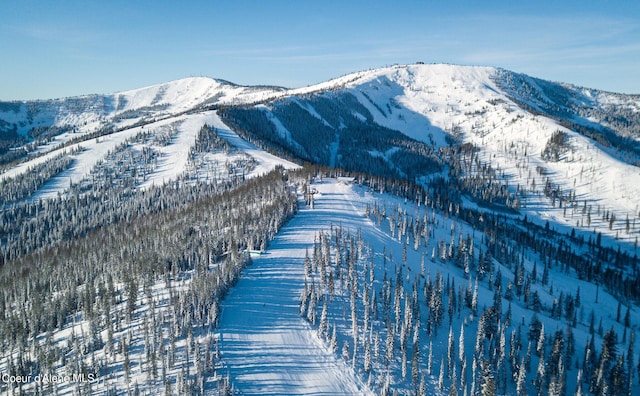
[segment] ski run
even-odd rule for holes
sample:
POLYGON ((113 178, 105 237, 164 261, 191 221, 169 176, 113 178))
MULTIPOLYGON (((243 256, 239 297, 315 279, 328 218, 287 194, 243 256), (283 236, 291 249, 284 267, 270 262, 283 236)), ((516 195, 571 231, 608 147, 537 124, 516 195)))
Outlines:
POLYGON ((305 279, 304 264, 305 251, 312 248, 316 231, 328 228, 341 222, 344 227, 354 229, 366 227, 366 218, 359 213, 364 209, 355 206, 350 195, 351 189, 342 183, 331 182, 317 185, 319 196, 313 209, 304 206, 271 243, 267 251, 254 259, 252 265, 246 269, 241 279, 224 300, 219 328, 219 340, 224 364, 228 367, 234 386, 243 394, 263 395, 268 394, 288 395, 300 394, 329 395, 372 394, 344 361, 338 358, 319 338, 316 332, 299 314, 299 299, 305 279))

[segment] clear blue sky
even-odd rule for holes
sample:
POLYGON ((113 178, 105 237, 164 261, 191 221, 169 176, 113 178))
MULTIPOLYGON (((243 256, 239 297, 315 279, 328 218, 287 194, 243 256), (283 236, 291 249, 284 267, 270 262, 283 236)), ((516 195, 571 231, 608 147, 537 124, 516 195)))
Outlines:
POLYGON ((115 1, 56 1, 0 0, 0 100, 65 97, 93 93, 110 93, 191 76, 206 76, 225 79, 240 84, 263 84, 299 87, 319 82, 351 72, 398 63, 426 62, 498 66, 537 77, 619 92, 640 93, 640 2, 594 0, 570 1, 348 1, 265 1, 115 1))

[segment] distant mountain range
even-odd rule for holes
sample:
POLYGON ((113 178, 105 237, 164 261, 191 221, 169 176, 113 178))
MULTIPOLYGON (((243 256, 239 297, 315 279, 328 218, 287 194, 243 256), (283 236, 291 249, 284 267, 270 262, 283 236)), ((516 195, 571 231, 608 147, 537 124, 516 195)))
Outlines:
MULTIPOLYGON (((89 167, 110 151, 118 138, 131 135, 136 129, 157 130, 182 124, 195 117, 192 129, 203 123, 201 113, 211 112, 239 135, 272 153, 297 163, 304 161, 414 180, 426 185, 438 179, 448 180, 452 170, 462 187, 462 198, 483 206, 496 205, 519 210, 542 224, 548 220, 562 228, 587 235, 601 232, 605 237, 625 242, 622 247, 634 250, 636 224, 640 217, 640 96, 618 94, 542 80, 499 68, 459 66, 442 64, 414 64, 356 72, 320 84, 298 89, 264 86, 245 87, 214 78, 189 78, 109 95, 93 95, 53 100, 0 103, 0 136, 4 178, 15 176, 73 144, 80 144, 93 162, 76 161, 68 167, 89 167), (490 194, 482 185, 492 185, 490 194)), ((156 178, 168 180, 182 171, 166 167, 164 173, 156 170, 156 178)), ((67 187, 68 183, 48 183, 50 196, 67 187)), ((90 169, 77 172, 67 169, 75 183, 87 175, 90 169)), ((191 149, 196 135, 182 142, 185 150, 191 149)))

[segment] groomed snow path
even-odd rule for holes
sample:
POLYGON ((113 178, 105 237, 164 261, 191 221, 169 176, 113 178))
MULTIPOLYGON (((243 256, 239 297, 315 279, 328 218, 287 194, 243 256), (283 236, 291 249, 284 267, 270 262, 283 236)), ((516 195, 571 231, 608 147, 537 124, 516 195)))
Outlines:
POLYGON ((299 212, 279 233, 271 243, 266 253, 254 259, 253 264, 245 270, 238 283, 225 298, 219 325, 222 359, 229 371, 232 384, 241 394, 316 395, 358 395, 371 393, 355 374, 352 368, 326 348, 310 325, 299 316, 299 299, 304 283, 304 271, 303 264, 306 248, 311 252, 315 234, 319 230, 327 230, 331 224, 356 229, 364 226, 367 221, 356 209, 351 194, 355 194, 351 187, 334 180, 315 185, 319 192, 313 210, 301 203, 299 212))

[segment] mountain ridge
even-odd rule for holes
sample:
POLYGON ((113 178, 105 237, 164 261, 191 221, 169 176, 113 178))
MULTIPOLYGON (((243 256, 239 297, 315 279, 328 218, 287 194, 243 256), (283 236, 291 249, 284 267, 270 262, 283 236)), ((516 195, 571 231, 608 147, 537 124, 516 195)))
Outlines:
MULTIPOLYGON (((478 152, 474 164, 464 171, 469 195, 474 201, 480 194, 478 187, 471 187, 471 179, 481 177, 483 164, 489 164, 496 185, 506 186, 501 203, 522 208, 542 223, 551 220, 564 228, 582 230, 585 238, 597 231, 633 244, 635 237, 628 230, 640 213, 634 198, 640 194, 640 96, 616 94, 560 83, 555 83, 494 67, 441 64, 409 64, 359 71, 306 87, 292 89, 264 86, 245 86, 207 77, 192 77, 116 93, 36 102, 0 103, 0 126, 10 138, 4 151, 10 159, 25 151, 22 165, 5 173, 0 179, 29 168, 39 158, 27 159, 46 153, 59 152, 71 143, 121 133, 130 137, 146 128, 162 130, 203 112, 219 110, 224 122, 237 130, 245 121, 237 117, 254 116, 242 137, 264 147, 276 144, 281 156, 352 169, 373 169, 426 183, 437 175, 446 176, 439 152, 454 143, 472 145, 478 152), (619 223, 609 224, 608 215, 598 219, 588 213, 602 211, 615 213, 619 223)), ((168 171, 158 179, 173 178, 176 173, 168 171)), ((191 130, 191 143, 185 143, 184 150, 189 150, 196 132, 191 130)))

